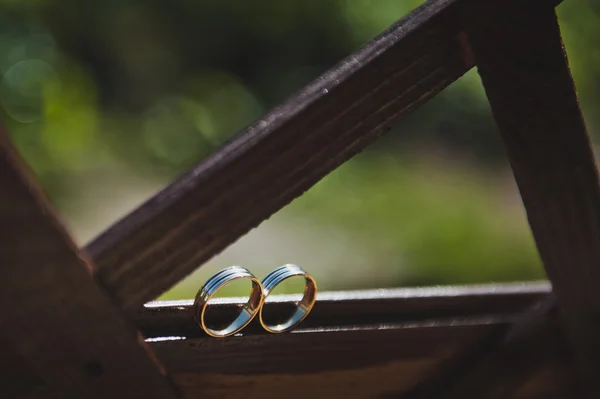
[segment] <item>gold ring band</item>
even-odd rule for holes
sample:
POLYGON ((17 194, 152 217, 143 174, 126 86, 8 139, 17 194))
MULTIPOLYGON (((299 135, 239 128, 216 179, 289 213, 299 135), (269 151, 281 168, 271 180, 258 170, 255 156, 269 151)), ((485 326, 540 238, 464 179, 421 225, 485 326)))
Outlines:
POLYGON ((264 301, 263 287, 261 283, 253 274, 243 267, 237 266, 232 266, 222 270, 211 277, 197 293, 194 303, 194 316, 196 321, 207 334, 211 336, 220 338, 232 335, 243 329, 246 325, 250 323, 259 311, 264 301), (212 329, 207 326, 205 320, 205 313, 208 302, 216 293, 220 289, 233 281, 240 279, 250 279, 252 282, 252 291, 247 303, 243 306, 238 316, 234 319, 232 323, 223 329, 219 330, 212 329))
POLYGON ((303 297, 298 303, 296 309, 290 318, 282 323, 275 325, 268 325, 263 318, 263 305, 259 310, 259 320, 264 329, 272 333, 279 333, 287 331, 291 329, 303 321, 312 309, 316 301, 317 287, 315 279, 298 266, 289 264, 280 267, 271 272, 263 279, 262 283, 265 300, 271 292, 278 284, 287 279, 296 276, 303 276, 305 279, 305 285, 303 297))

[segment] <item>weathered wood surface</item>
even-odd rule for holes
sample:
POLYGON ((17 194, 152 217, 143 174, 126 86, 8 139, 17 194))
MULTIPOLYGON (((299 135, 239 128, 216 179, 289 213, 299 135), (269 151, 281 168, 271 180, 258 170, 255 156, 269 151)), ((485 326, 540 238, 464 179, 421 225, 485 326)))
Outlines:
POLYGON ((0 330, 0 397, 13 398, 24 398, 34 387, 44 383, 36 374, 32 373, 30 369, 25 362, 25 359, 16 352, 6 335, 0 330))
POLYGON ((237 239, 312 186, 321 178, 365 147, 400 119, 424 103, 462 75, 474 65, 463 47, 459 14, 460 7, 477 3, 463 0, 430 0, 377 38, 235 137, 215 154, 209 157, 88 245, 86 249, 97 265, 97 277, 127 311, 133 311, 159 295, 237 239))
MULTIPOLYGON (((535 302, 548 297, 550 288, 546 283, 469 287, 446 287, 321 293, 313 311, 297 329, 287 334, 269 334, 255 326, 243 331, 242 335, 221 339, 206 337, 193 321, 189 301, 164 301, 151 303, 134 316, 143 333, 152 337, 147 340, 156 355, 170 372, 173 379, 186 398, 247 397, 277 398, 285 393, 285 397, 398 397, 415 398, 414 393, 419 384, 431 384, 439 374, 456 364, 457 358, 487 346, 505 336, 519 316, 535 302), (336 319, 337 325, 319 325, 336 319)), ((523 354, 539 363, 515 387, 515 398, 542 398, 563 397, 570 385, 561 349, 564 345, 562 335, 554 322, 544 326, 544 341, 524 348, 523 354)), ((224 299, 219 304, 208 304, 217 319, 229 316, 244 300, 224 299)), ((274 296, 275 313, 281 311, 283 315, 293 303, 288 296, 274 296)), ((510 373, 516 365, 508 361, 495 369, 500 374, 510 373)), ((45 390, 38 386, 34 398, 53 397, 45 390)))
MULTIPOLYGON (((313 311, 299 328, 288 334, 271 335, 255 325, 243 330, 243 335, 221 340, 204 336, 198 326, 192 326, 190 301, 164 301, 149 303, 143 311, 136 312, 136 321, 147 335, 174 335, 170 326, 175 325, 187 338, 150 338, 154 351, 172 373, 175 381, 188 398, 212 397, 227 398, 240 396, 276 398, 285 393, 285 397, 392 397, 421 398, 430 397, 435 391, 421 391, 421 396, 415 396, 415 389, 421 384, 434 384, 436 376, 455 366, 464 356, 495 344, 512 329, 512 323, 534 304, 550 296, 550 286, 546 283, 464 287, 442 287, 321 293, 313 311)), ((500 363, 493 359, 494 372, 518 377, 518 383, 512 385, 512 395, 499 397, 532 398, 569 398, 570 381, 564 356, 562 332, 553 317, 539 329, 540 334, 528 337, 500 363), (524 364, 526 373, 519 376, 519 361, 524 364), (518 358, 518 350, 525 358, 518 358)), ((218 319, 231 316, 243 299, 225 299, 210 305, 218 319)), ((285 315, 293 303, 291 296, 276 296, 271 313, 285 315)))
MULTIPOLYGON (((333 328, 337 327, 409 322, 455 318, 478 317, 520 313, 534 304, 550 295, 550 286, 547 282, 492 285, 468 286, 451 286, 330 292, 317 293, 317 301, 309 316, 301 324, 302 328, 333 328)), ((134 313, 133 320, 147 338, 167 336, 207 337, 193 319, 192 300, 180 301, 162 301, 150 302, 134 313)), ((225 298, 212 300, 209 306, 211 323, 223 324, 232 319, 247 298, 225 298)), ((289 315, 299 297, 294 295, 271 295, 264 308, 272 319, 284 318, 289 315)), ((259 322, 255 320, 242 331, 244 335, 265 334, 259 322)))
POLYGON ((3 397, 21 397, 38 377, 63 396, 69 398, 176 398, 177 396, 134 327, 125 318, 111 300, 93 281, 89 264, 70 239, 30 173, 4 135, 0 132, 0 335, 3 339, 0 343, 0 391, 3 397))
MULTIPOLYGON (((254 398, 301 397, 354 398, 400 397, 408 393, 419 382, 432 375, 443 362, 503 331, 509 324, 491 319, 420 323, 342 329, 309 331, 302 330, 287 334, 236 337, 230 340, 196 339, 152 343, 153 349, 173 374, 173 378, 188 398, 230 398, 245 397, 254 398)), ((520 397, 539 397, 541 392, 556 392, 562 388, 562 370, 554 369, 553 379, 540 381, 526 394, 520 397)), ((543 348, 544 352, 552 352, 553 348, 543 348)))
POLYGON ((532 7, 522 4, 506 12, 504 17, 485 27, 474 31, 468 37, 496 121, 499 126, 534 236, 546 270, 553 285, 557 303, 565 320, 579 366, 579 374, 583 380, 581 395, 593 398, 600 397, 599 377, 600 341, 600 296, 597 291, 600 280, 600 185, 596 166, 562 43, 555 11, 549 7, 532 7))
MULTIPOLYGON (((516 315, 513 323, 505 332, 494 337, 480 345, 459 354, 452 359, 432 378, 422 381, 409 396, 412 399, 430 398, 447 399, 479 398, 484 399, 499 399, 511 397, 557 354, 546 351, 551 346, 562 353, 562 358, 567 359, 563 344, 557 349, 558 338, 562 332, 556 314, 552 301, 542 300, 516 315)), ((569 387, 565 386, 566 391, 570 391, 569 387)))
MULTIPOLYGON (((503 333, 510 326, 506 321, 492 319, 469 319, 458 322, 431 322, 329 330, 325 329, 311 331, 303 330, 277 335, 250 335, 226 339, 200 338, 154 342, 149 344, 171 372, 172 377, 186 399, 207 398, 316 398, 411 398, 410 394, 415 385, 435 374, 444 363, 460 353, 503 333)), ((549 342, 553 344, 536 353, 547 360, 522 384, 511 398, 520 399, 547 399, 572 397, 569 393, 569 383, 560 354, 554 351, 562 342, 549 342)), ((52 394, 41 387, 31 399, 53 398, 52 394)))

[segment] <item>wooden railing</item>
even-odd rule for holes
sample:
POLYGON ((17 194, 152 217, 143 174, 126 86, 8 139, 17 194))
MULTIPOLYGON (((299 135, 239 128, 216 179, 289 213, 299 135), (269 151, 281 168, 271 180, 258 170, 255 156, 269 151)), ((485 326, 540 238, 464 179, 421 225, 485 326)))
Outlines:
MULTIPOLYGON (((560 36, 554 0, 430 0, 251 126, 81 250, 75 246, 30 172, 6 138, 0 139, 0 378, 3 397, 145 398, 268 397, 423 397, 474 398, 600 397, 595 363, 600 356, 600 295, 596 294, 600 273, 600 184, 560 36), (302 193, 476 65, 478 69, 515 174, 535 239, 553 288, 543 284, 532 285, 320 294, 314 311, 299 328, 290 334, 269 335, 252 323, 242 336, 224 340, 208 339, 194 323, 187 302, 145 305, 302 193)), ((213 305, 222 318, 230 314, 236 302, 213 305)), ((277 306, 283 312, 292 300, 281 297, 277 306)))

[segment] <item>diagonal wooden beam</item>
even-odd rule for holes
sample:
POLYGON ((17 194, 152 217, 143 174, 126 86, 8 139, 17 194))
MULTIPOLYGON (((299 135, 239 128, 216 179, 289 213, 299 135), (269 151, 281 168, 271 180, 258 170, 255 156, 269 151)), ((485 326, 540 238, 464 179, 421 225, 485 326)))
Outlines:
MULTIPOLYGON (((91 274, 91 265, 84 254, 79 252, 61 225, 36 182, 4 135, 0 131, 0 321, 2 338, 0 352, 19 359, 19 370, 31 370, 56 392, 68 398, 174 398, 178 397, 134 327, 128 322, 114 303, 95 283, 91 274)), ((2 394, 22 393, 26 384, 18 381, 9 372, 0 375, 2 394)), ((0 366, 7 368, 4 358, 0 366)), ((19 380, 24 376, 19 371, 19 380)))
MULTIPOLYGON (((597 291, 600 280, 600 186, 598 173, 563 46, 555 11, 550 7, 534 7, 521 4, 509 9, 486 27, 469 32, 469 40, 496 121, 500 129, 540 255, 552 284, 557 303, 575 351, 583 397, 600 398, 598 359, 600 355, 600 296, 597 291)), ((497 397, 487 389, 512 365, 505 363, 502 371, 490 366, 485 376, 478 371, 471 373, 471 382, 488 379, 488 384, 481 384, 479 398, 497 397)), ((534 312, 525 315, 525 321, 541 316, 534 312)), ((552 310, 553 300, 546 300, 543 305, 552 310)), ((506 354, 515 345, 519 345, 518 339, 514 345, 503 349, 506 354)), ((463 389, 456 397, 469 397, 463 389)), ((462 385, 468 389, 474 385, 468 381, 462 385)), ((530 329, 530 336, 535 338, 535 329, 530 329)), ((506 390, 509 385, 506 380, 501 389, 506 390)))
POLYGON ((97 277, 125 309, 130 312, 156 297, 267 218, 304 192, 327 174, 367 146, 399 120, 433 97, 473 66, 473 59, 465 49, 459 14, 473 6, 481 12, 472 12, 471 19, 480 19, 504 2, 491 0, 484 2, 465 0, 430 0, 280 106, 239 134, 222 148, 97 238, 85 248, 97 264, 97 277))

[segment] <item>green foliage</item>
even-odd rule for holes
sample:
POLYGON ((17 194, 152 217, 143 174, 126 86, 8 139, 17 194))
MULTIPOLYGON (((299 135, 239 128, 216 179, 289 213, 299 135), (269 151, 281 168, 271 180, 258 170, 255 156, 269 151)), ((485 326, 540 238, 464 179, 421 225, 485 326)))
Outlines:
MULTIPOLYGON (((0 1, 0 120, 57 204, 75 226, 83 205, 77 203, 84 186, 81 182, 120 171, 156 181, 171 179, 215 150, 239 130, 420 4, 422 0, 256 1, 87 1, 0 1)), ((514 185, 510 184, 503 152, 477 73, 473 71, 399 125, 366 154, 335 172, 282 213, 291 230, 297 218, 312 218, 368 248, 371 265, 402 268, 402 278, 390 279, 389 285, 458 283, 543 278, 543 274, 514 185), (453 156, 436 157, 441 147, 453 156)), ((558 10, 565 41, 583 107, 593 138, 600 122, 594 111, 597 107, 600 63, 600 0, 563 3, 558 10)), ((97 231, 110 223, 106 219, 95 227, 97 231)), ((365 285, 369 286, 368 269, 365 265, 365 285)))
MULTIPOLYGON (((320 183, 291 206, 291 210, 352 232, 357 240, 373 250, 373 268, 396 264, 409 270, 402 283, 412 285, 458 283, 471 283, 485 281, 508 281, 543 278, 540 263, 517 198, 507 195, 506 178, 489 173, 474 171, 468 167, 456 167, 444 160, 404 159, 395 155, 370 154, 359 162, 351 162, 320 183)), ((389 282, 394 286, 400 282, 389 282)))

